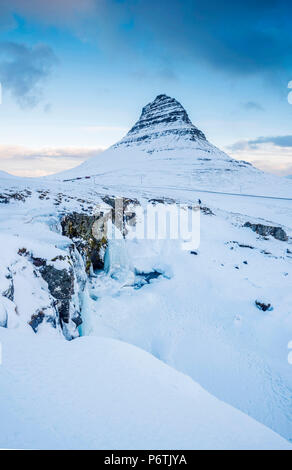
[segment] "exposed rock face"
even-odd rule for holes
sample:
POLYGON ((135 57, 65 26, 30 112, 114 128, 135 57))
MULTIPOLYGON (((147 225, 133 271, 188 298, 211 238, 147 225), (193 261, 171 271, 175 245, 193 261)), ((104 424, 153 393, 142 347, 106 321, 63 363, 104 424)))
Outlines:
MULTIPOLYGON (((36 333, 42 323, 49 323, 52 327, 61 329, 65 337, 69 340, 74 338, 79 335, 77 328, 82 322, 81 314, 82 304, 82 294, 84 290, 86 282, 85 275, 82 276, 82 267, 74 246, 70 246, 66 254, 51 259, 47 259, 36 257, 25 248, 19 249, 18 254, 26 259, 33 266, 32 270, 37 285, 42 293, 45 290, 43 286, 47 286, 47 292, 44 297, 40 292, 40 307, 34 312, 28 312, 29 316, 28 323, 36 333)), ((13 294, 11 301, 18 302, 13 294)), ((37 295, 36 288, 33 288, 33 295, 37 295)), ((15 275, 16 279, 18 274, 16 270, 15 275)), ((23 265, 21 271, 27 266, 23 265)))
POLYGON ((113 147, 128 146, 134 143, 141 144, 146 144, 150 143, 155 139, 163 137, 174 138, 176 141, 182 137, 186 140, 193 141, 199 140, 206 141, 205 135, 197 128, 193 125, 187 113, 181 104, 175 99, 163 94, 156 96, 154 101, 150 103, 143 108, 141 116, 137 122, 123 139, 113 147))
POLYGON ((94 270, 103 269, 104 265, 104 256, 107 245, 106 230, 106 217, 104 218, 102 213, 99 215, 87 215, 74 212, 74 213, 65 216, 61 222, 62 230, 62 234, 73 240, 76 247, 84 259, 87 274, 89 274, 92 267, 94 270), (98 239, 93 235, 93 227, 96 222, 100 222, 99 226, 100 232, 98 239))
POLYGON ((246 227, 251 228, 253 231, 262 236, 271 236, 278 240, 283 241, 287 241, 288 237, 286 233, 281 227, 269 226, 261 224, 256 224, 248 222, 247 221, 244 225, 244 227, 246 227))
POLYGON ((41 274, 44 280, 47 282, 50 294, 57 300, 56 304, 59 314, 60 318, 62 322, 69 323, 70 317, 70 302, 74 293, 74 274, 72 268, 66 269, 57 270, 54 266, 46 265, 40 269, 41 274))

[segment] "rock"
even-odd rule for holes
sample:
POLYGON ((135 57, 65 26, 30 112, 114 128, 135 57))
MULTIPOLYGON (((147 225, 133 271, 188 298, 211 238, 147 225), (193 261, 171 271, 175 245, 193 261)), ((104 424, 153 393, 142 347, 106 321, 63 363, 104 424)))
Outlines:
POLYGON ((257 300, 256 299, 255 304, 257 307, 259 309, 265 312, 265 311, 269 311, 273 310, 273 308, 270 303, 267 303, 261 302, 257 300))
POLYGON ((163 273, 159 271, 156 270, 149 272, 142 272, 136 271, 135 276, 136 274, 137 280, 134 285, 134 289, 139 289, 144 286, 142 285, 149 284, 154 279, 156 279, 160 277, 163 273))
POLYGON ((148 201, 148 202, 154 205, 159 204, 176 204, 176 201, 174 199, 170 198, 154 198, 149 200, 148 201))
POLYGON ((205 206, 200 206, 200 210, 203 214, 208 215, 215 215, 210 208, 209 208, 205 206))
POLYGON ((2 292, 2 295, 8 299, 13 302, 14 298, 14 288, 13 277, 9 268, 8 267, 8 272, 5 276, 8 282, 8 286, 7 289, 2 292))
POLYGON ((107 240, 106 227, 105 223, 107 219, 103 217, 103 214, 97 215, 90 215, 73 212, 74 213, 64 216, 61 222, 62 230, 62 234, 73 240, 76 247, 80 253, 84 260, 86 272, 90 274, 91 267, 95 270, 99 270, 104 268, 104 256, 107 245, 107 240))
POLYGON ((269 236, 271 236, 278 240, 283 241, 287 241, 288 237, 285 231, 281 227, 262 225, 264 224, 256 224, 248 222, 244 223, 244 227, 246 227, 250 228, 255 232, 260 235, 264 237, 269 236))
POLYGON ((44 280, 47 282, 50 294, 58 301, 54 304, 58 310, 60 319, 62 322, 69 323, 70 317, 70 302, 74 293, 74 275, 72 267, 68 270, 66 269, 58 270, 53 266, 44 264, 41 268, 40 272, 44 280))
POLYGON ((43 321, 45 317, 45 313, 41 310, 36 313, 37 314, 32 315, 31 320, 29 323, 30 327, 31 326, 35 333, 38 331, 38 327, 43 321))
POLYGON ((84 266, 79 264, 75 247, 68 247, 68 254, 64 255, 59 255, 51 260, 36 257, 25 248, 19 249, 18 254, 28 259, 34 267, 34 273, 36 278, 40 278, 46 283, 49 296, 36 312, 32 314, 28 323, 36 333, 40 325, 45 322, 50 324, 55 328, 59 327, 63 333, 66 339, 70 340, 79 335, 77 328, 82 324, 81 311, 82 306, 81 302, 82 296, 79 295, 84 291, 86 282, 82 277, 82 268, 84 271, 84 266), (55 262, 60 262, 61 260, 65 268, 59 269, 52 264, 55 262))

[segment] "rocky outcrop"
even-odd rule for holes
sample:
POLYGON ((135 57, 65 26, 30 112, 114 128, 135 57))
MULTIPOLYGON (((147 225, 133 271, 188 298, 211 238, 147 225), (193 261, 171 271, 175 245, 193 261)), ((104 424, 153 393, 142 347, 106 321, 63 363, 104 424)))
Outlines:
POLYGON ((206 141, 206 138, 202 131, 193 125, 186 111, 180 103, 175 99, 163 94, 156 96, 154 101, 145 106, 139 119, 125 137, 113 147, 129 146, 134 143, 139 144, 147 144, 152 141, 161 137, 168 137, 176 139, 182 138, 191 141, 206 141))
POLYGON ((32 194, 33 193, 29 190, 26 189, 21 191, 15 192, 12 190, 8 190, 7 192, 0 194, 0 203, 7 204, 13 201, 20 201, 25 202, 27 198, 31 196, 32 194))
POLYGON ((107 245, 106 222, 108 220, 103 213, 96 215, 87 215, 74 212, 63 217, 61 221, 62 230, 62 234, 73 240, 74 244, 84 260, 86 273, 90 275, 91 269, 96 270, 104 269, 104 257, 107 245), (98 223, 100 236, 96 237, 93 232, 98 223))
MULTIPOLYGON (((82 306, 82 295, 85 287, 86 281, 85 277, 82 273, 83 266, 80 262, 78 253, 76 253, 74 245, 68 247, 67 254, 57 256, 52 259, 46 259, 35 256, 25 248, 19 250, 18 255, 25 258, 33 267, 33 276, 39 280, 38 284, 41 292, 44 290, 43 281, 47 287, 47 295, 38 294, 35 288, 33 295, 39 295, 40 299, 40 303, 39 307, 35 312, 31 312, 28 323, 36 333, 42 323, 48 323, 53 327, 61 330, 65 337, 69 340, 74 338, 79 335, 78 328, 82 322, 81 314, 82 306)), ((14 296, 10 299, 15 302, 14 296)), ((15 277, 19 274, 15 271, 15 277)))
POLYGON ((105 207, 98 207, 93 215, 86 215, 88 214, 74 212, 63 217, 61 221, 62 234, 71 239, 84 260, 87 275, 89 275, 94 271, 104 269, 104 258, 108 243, 108 222, 111 221, 120 232, 122 236, 126 236, 129 226, 133 226, 136 222, 136 218, 135 207, 140 204, 138 200, 129 198, 117 198, 107 195, 102 197, 103 202, 105 203, 105 207))
POLYGON ((275 226, 269 226, 261 224, 258 224, 247 222, 243 226, 250 228, 255 232, 260 235, 264 237, 271 236, 278 240, 283 241, 287 241, 288 237, 286 233, 283 229, 283 228, 275 226))

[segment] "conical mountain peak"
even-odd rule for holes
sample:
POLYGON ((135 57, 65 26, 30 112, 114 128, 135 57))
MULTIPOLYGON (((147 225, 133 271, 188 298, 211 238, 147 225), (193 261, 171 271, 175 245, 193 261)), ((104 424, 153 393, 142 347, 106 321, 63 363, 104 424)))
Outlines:
POLYGON ((205 135, 197 128, 193 125, 184 107, 175 99, 164 94, 160 94, 150 103, 143 108, 139 119, 124 138, 114 147, 138 145, 150 151, 160 150, 162 145, 165 150, 169 145, 173 146, 173 140, 176 140, 179 147, 183 142, 202 140, 206 140, 205 135))

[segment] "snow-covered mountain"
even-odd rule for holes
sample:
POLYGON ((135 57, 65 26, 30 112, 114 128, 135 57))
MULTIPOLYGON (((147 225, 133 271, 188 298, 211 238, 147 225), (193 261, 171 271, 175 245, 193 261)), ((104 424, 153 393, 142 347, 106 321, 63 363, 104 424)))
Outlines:
MULTIPOLYGON (((235 160, 210 143, 206 138, 203 132, 193 125, 186 111, 178 101, 165 95, 158 95, 155 100, 143 108, 140 118, 124 138, 104 152, 88 160, 74 169, 64 172, 59 175, 62 179, 69 180, 77 178, 94 177, 95 184, 99 185, 99 179, 105 184, 111 187, 135 188, 138 192, 141 188, 158 190, 162 188, 164 192, 172 189, 189 191, 195 189, 287 197, 287 194, 292 195, 292 185, 289 181, 271 174, 265 173, 254 167, 248 162, 235 160)), ((89 182, 85 180, 87 187, 89 182)))
POLYGON ((136 146, 140 149, 145 150, 149 153, 157 151, 170 150, 175 146, 176 150, 181 148, 185 148, 188 143, 199 142, 203 145, 208 145, 205 135, 193 125, 186 111, 178 101, 165 95, 158 95, 155 100, 143 108, 140 118, 124 138, 113 147, 115 148, 136 146))
MULTIPOLYGON (((242 411, 288 439, 292 439, 292 367, 288 361, 289 345, 292 338, 292 181, 265 173, 244 162, 234 160, 207 141, 205 135, 192 124, 185 110, 175 99, 160 95, 143 109, 140 119, 120 142, 76 168, 50 177, 34 179, 0 177, 0 306, 0 339, 13 359, 3 377, 1 404, 5 418, 0 423, 0 446, 14 446, 15 427, 19 427, 17 446, 50 447, 66 433, 66 447, 75 446, 73 435, 91 409, 100 416, 100 408, 92 402, 98 399, 100 376, 104 376, 103 362, 112 347, 115 352, 107 362, 109 373, 101 397, 107 411, 109 403, 106 399, 113 372, 124 367, 125 380, 132 382, 139 366, 128 358, 135 354, 143 359, 147 373, 141 387, 154 393, 154 400, 158 408, 165 402, 165 413, 174 401, 162 398, 177 380, 179 391, 173 395, 173 400, 184 401, 186 382, 176 371, 169 381, 162 362, 190 377, 193 384, 188 393, 187 407, 179 408, 184 415, 193 417, 193 426, 179 424, 180 435, 194 436, 204 421, 207 431, 203 434, 206 447, 225 447, 242 421, 236 412, 225 421, 223 401, 242 411), (180 239, 149 239, 137 236, 145 211, 150 205, 160 218, 182 206, 188 214, 200 213, 200 245, 194 249, 184 250, 180 239), (46 390, 57 390, 59 417, 50 420, 50 427, 40 433, 36 409, 45 423, 55 408, 55 400, 48 406, 49 392, 43 395, 33 377, 36 368, 42 376, 42 367, 46 372, 46 390), (215 412, 206 412, 207 395, 197 397, 195 381, 221 401, 214 402, 215 412), (69 377, 90 385, 76 388, 76 397, 62 407, 62 395, 66 401, 69 377), (98 374, 93 376, 92 367, 80 372, 81 364, 86 363, 88 355, 96 357, 98 374), (123 198, 120 208, 125 226, 119 227, 114 209, 116 197, 123 198), (110 240, 108 228, 109 215, 120 236, 120 240, 110 240), (82 396, 91 404, 76 415, 76 400, 82 400, 82 396), (224 429, 225 439, 219 439, 219 433, 209 434, 213 422, 217 429, 224 429), (30 434, 21 418, 25 411, 26 421, 34 423, 30 434), (16 375, 25 368, 22 345, 26 352, 27 372, 16 375), (159 361, 133 348, 128 344, 141 348, 159 361), (50 346, 54 349, 53 359, 46 359, 50 346), (198 415, 200 407, 204 407, 205 415, 198 415), (111 338, 105 341, 88 336, 111 338), (119 354, 128 359, 121 364, 119 354), (35 351, 43 346, 39 358, 35 351), (21 382, 22 395, 16 384, 21 382), (67 365, 61 365, 63 354, 67 365)), ((176 441, 175 429, 164 427, 157 441, 151 439, 157 432, 152 414, 142 413, 146 436, 137 430, 122 441, 118 440, 116 446, 141 447, 142 438, 150 447, 191 446, 188 438, 176 441)), ((287 446, 253 425, 251 421, 245 421, 243 432, 231 447, 252 447, 253 438, 258 448, 287 446)), ((137 406, 145 402, 140 389, 130 393, 128 385, 121 382, 124 391, 118 409, 127 410, 126 397, 137 406)), ((115 441, 103 440, 97 423, 89 434, 100 437, 87 446, 105 446, 115 441)), ((117 420, 109 423, 108 436, 117 436, 117 420)), ((203 441, 194 439, 193 447, 205 447, 203 441)), ((110 395, 115 403, 118 395, 110 395)))

